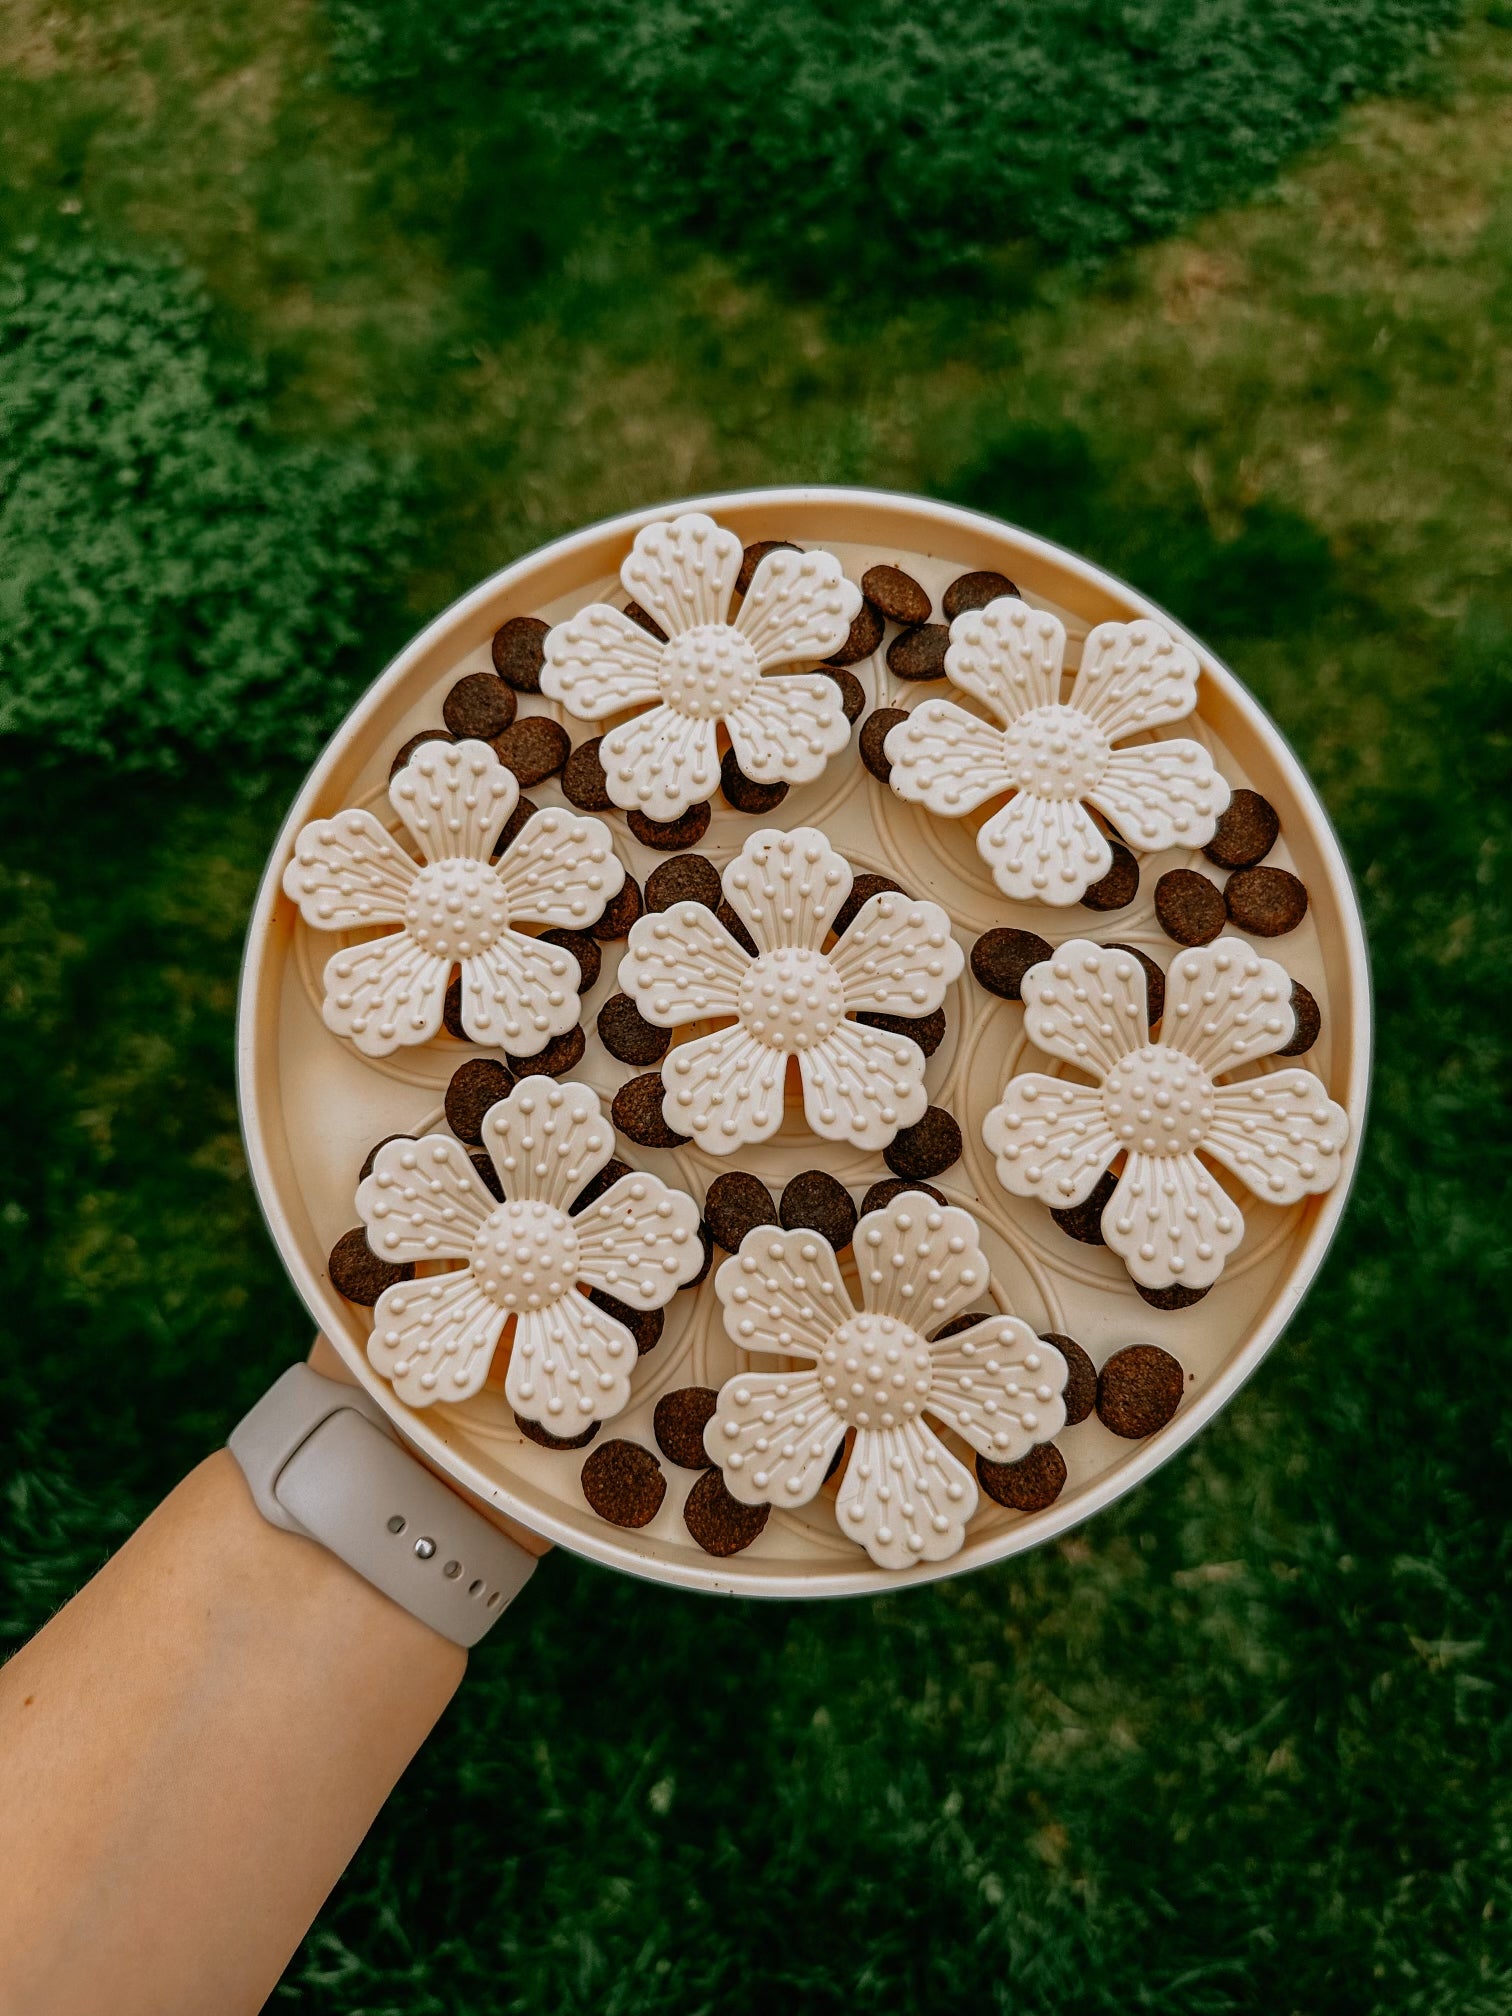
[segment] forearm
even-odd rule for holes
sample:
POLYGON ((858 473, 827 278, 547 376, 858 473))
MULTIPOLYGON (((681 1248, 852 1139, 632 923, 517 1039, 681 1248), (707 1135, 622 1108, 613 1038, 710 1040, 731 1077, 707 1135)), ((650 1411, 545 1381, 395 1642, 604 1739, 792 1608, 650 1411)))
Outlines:
POLYGON ((17 2016, 200 2015, 257 2011, 386 1797, 462 1678, 466 1654, 403 1612, 325 1550, 263 1522, 230 1455, 217 1453, 174 1491, 102 1572, 0 1673, 0 2008, 17 2016))

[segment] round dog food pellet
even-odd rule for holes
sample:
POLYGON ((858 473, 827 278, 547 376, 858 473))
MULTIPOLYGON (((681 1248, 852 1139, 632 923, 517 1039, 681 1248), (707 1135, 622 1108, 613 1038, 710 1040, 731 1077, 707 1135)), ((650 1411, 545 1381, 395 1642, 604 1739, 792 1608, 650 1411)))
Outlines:
POLYGON ((684 1287, 690 1290, 699 1287, 707 1276, 711 1268, 715 1249, 713 1238, 706 1222, 701 1219, 699 1227, 699 1237, 703 1252, 703 1261, 699 1270, 684 1287))
POLYGON ((908 681, 924 681, 943 678, 945 674, 945 657, 950 641, 949 625, 926 623, 898 634, 888 648, 886 660, 889 671, 896 677, 908 681))
POLYGON ((653 1434, 660 1450, 669 1461, 683 1468, 702 1470, 713 1466, 713 1459, 706 1454, 703 1437, 705 1425, 716 1413, 719 1392, 709 1387, 685 1387, 665 1393, 657 1402, 653 1417, 653 1434))
POLYGON ((672 1032, 652 1024, 642 1016, 631 997, 622 992, 609 997, 600 1010, 597 1022, 597 1034, 606 1050, 620 1062, 643 1067, 659 1062, 671 1044, 672 1032))
POLYGON ((764 815, 774 810, 787 796, 790 786, 784 779, 770 784, 759 783, 749 778, 741 771, 732 748, 727 750, 721 762, 721 792, 732 809, 750 816, 764 815))
POLYGON ((537 693, 540 689, 540 675, 544 662, 544 643, 550 626, 540 619, 532 617, 514 617, 505 622, 495 634, 492 643, 492 657, 496 672, 517 692, 537 693))
POLYGON ((607 1522, 629 1529, 644 1527, 657 1515, 666 1494, 666 1482, 656 1458, 648 1450, 627 1440, 615 1439, 594 1448, 582 1467, 580 1481, 583 1494, 590 1507, 607 1522))
POLYGON ((1167 1312, 1175 1312, 1189 1308, 1200 1302, 1211 1292, 1211 1288, 1192 1289, 1178 1284, 1154 1290, 1135 1282, 1136 1291, 1149 1306, 1167 1312))
POLYGON ((1147 1020, 1152 1029, 1163 1017, 1166 981, 1164 973, 1155 960, 1137 947, 1113 941, 1102 949, 1122 951, 1135 959, 1145 973, 1147 1000, 1147 1020))
POLYGON ((492 850, 491 859, 497 861, 517 838, 524 827, 540 808, 534 802, 522 794, 518 800, 514 811, 503 826, 492 850))
POLYGON ((1291 1003, 1296 1021, 1295 1033, 1290 1041, 1275 1054, 1282 1056, 1298 1056, 1311 1049, 1317 1041, 1322 1027, 1321 1012, 1316 999, 1302 983, 1293 981, 1291 993, 1291 1003))
POLYGON ((632 1173, 629 1165, 619 1158, 612 1155, 608 1162, 583 1188, 572 1201, 569 1207, 569 1214, 576 1215, 586 1209, 624 1176, 632 1173))
POLYGON ((570 752, 571 744, 566 730, 557 722, 545 716, 535 715, 519 719, 493 740, 492 746, 503 765, 513 772, 521 788, 527 788, 540 783, 561 769, 570 752))
POLYGON ((891 565, 877 565, 863 573, 860 585, 863 595, 885 618, 905 627, 916 627, 927 623, 932 612, 931 598, 921 584, 901 568, 891 565))
POLYGON ((848 722, 853 725, 864 709, 866 702, 865 690, 858 678, 851 672, 836 668, 828 670, 828 674, 840 690, 842 708, 848 722))
POLYGON ((469 1160, 483 1185, 497 1201, 504 1201, 503 1185, 492 1159, 485 1149, 469 1150, 469 1160))
POLYGON ((1028 1513, 1045 1509, 1058 1499, 1067 1479, 1067 1465, 1053 1442, 1034 1446, 1025 1457, 1016 1462, 999 1463, 980 1455, 976 1459, 976 1471, 983 1490, 996 1502, 1010 1509, 1028 1513))
POLYGON ((372 1173, 378 1151, 389 1142, 395 1140, 407 1140, 415 1138, 398 1132, 382 1138, 370 1148, 360 1168, 358 1178, 359 1182, 372 1173))
POLYGON ((859 752, 865 768, 880 781, 886 783, 890 778, 891 764, 885 753, 884 745, 888 734, 896 725, 908 719, 908 711, 896 708, 877 708, 868 716, 861 729, 858 739, 859 752))
POLYGON ((724 897, 719 870, 707 858, 695 853, 687 853, 658 864, 647 877, 644 893, 645 909, 650 912, 663 911, 683 902, 695 902, 715 911, 724 897))
POLYGON ((598 813, 616 809, 607 789, 607 782, 600 758, 601 737, 596 737, 578 745, 571 750, 563 767, 561 782, 563 793, 572 804, 581 810, 598 813))
POLYGON ((677 818, 666 822, 652 820, 638 810, 631 810, 626 817, 629 830, 641 844, 661 851, 678 852, 696 846, 706 832, 710 823, 711 809, 708 801, 700 801, 687 807, 677 818))
POLYGON ((864 1194, 859 1213, 864 1216, 874 1211, 884 1209, 905 1192, 919 1192, 940 1206, 948 1205, 949 1200, 939 1191, 926 1182, 893 1177, 878 1181, 864 1194))
POLYGON ((642 1310, 624 1302, 601 1289, 589 1289, 588 1298, 593 1304, 628 1330, 636 1342, 638 1355, 645 1356, 660 1340, 664 1326, 664 1310, 660 1308, 642 1310))
POLYGON ((993 1312, 987 1311, 971 1311, 960 1314, 932 1333, 931 1341, 944 1341, 975 1327, 979 1323, 988 1319, 993 1312))
POLYGON ((840 668, 848 667, 872 655, 880 645, 885 632, 885 622, 880 612, 872 605, 863 601, 862 608, 852 623, 846 640, 826 662, 829 666, 840 668))
POLYGON ((836 911, 830 927, 838 937, 847 931, 865 904, 875 895, 890 893, 906 896, 906 892, 890 877, 869 871, 864 871, 854 876, 850 893, 836 911))
POLYGON ((579 974, 576 991, 581 995, 591 990, 599 978, 602 964, 602 953, 599 944, 589 933, 563 928, 554 928, 540 934, 542 942, 549 943, 571 954, 578 962, 579 974))
POLYGON ((455 972, 448 985, 443 1003, 442 1027, 450 1035, 460 1041, 471 1041, 462 1019, 463 996, 461 970, 455 972))
POLYGON ((984 989, 1004 999, 1018 1002, 1023 978, 1031 967, 1053 957, 1053 946, 1035 933, 1007 927, 998 927, 983 933, 973 945, 970 962, 972 975, 984 989))
POLYGON ((792 1178, 782 1192, 779 1209, 780 1222, 785 1229, 811 1229, 819 1233, 837 1251, 849 1246, 855 1231, 858 1214, 849 1193, 837 1179, 825 1171, 808 1170, 792 1178))
POLYGON ((611 1116, 616 1129, 641 1146, 657 1148, 685 1146, 688 1138, 668 1126, 661 1113, 664 1089, 660 1071, 651 1071, 630 1080, 617 1091, 612 1102, 611 1116))
POLYGON ((1256 866, 1273 847, 1280 833, 1280 819, 1273 806, 1260 793, 1241 787, 1234 791, 1228 808, 1219 819, 1212 840, 1202 851, 1218 867, 1235 870, 1256 866))
POLYGON ((405 766, 416 751, 429 742, 455 743, 457 737, 444 730, 427 730, 410 738, 400 746, 391 762, 389 776, 390 783, 405 766))
POLYGON ((944 1010, 940 1009, 926 1017, 905 1017, 872 1012, 858 1013, 857 1020, 864 1024, 904 1036, 917 1043, 926 1057, 931 1056, 943 1040, 948 1026, 944 1010))
POLYGON ((739 571, 736 578, 735 592, 743 597, 748 592, 758 565, 771 552, 785 550, 797 552, 803 550, 792 542, 781 540, 760 540, 745 546, 739 571))
POLYGON ((1230 876, 1223 893, 1228 917, 1241 931, 1267 938, 1282 935, 1300 926, 1308 909, 1308 891, 1299 878, 1284 869, 1262 866, 1239 871, 1230 876))
POLYGON ((549 1041, 539 1052, 529 1056, 506 1053, 507 1062, 517 1078, 539 1075, 557 1077, 575 1068, 585 1053, 586 1039, 580 1024, 549 1041))
POLYGON ((1106 1427, 1124 1439, 1141 1439, 1159 1431, 1175 1414, 1185 1391, 1185 1373, 1176 1358, 1156 1345, 1134 1345, 1118 1352, 1104 1364, 1098 1379, 1097 1412, 1106 1427))
POLYGON ((472 1146, 481 1145, 483 1120, 492 1106, 507 1096, 514 1083, 514 1076, 505 1064, 495 1059, 473 1058, 462 1064, 452 1076, 443 1100, 446 1122, 458 1140, 472 1146))
POLYGON ((717 1468, 704 1471, 693 1486, 684 1507, 683 1518, 690 1535, 704 1552, 718 1558, 728 1558, 748 1548, 760 1535, 768 1521, 771 1508, 765 1504, 748 1506, 733 1498, 717 1468))
POLYGON ((637 918, 642 914, 643 902, 639 884, 627 873, 622 889, 606 908, 594 925, 590 927, 591 934, 596 940, 607 942, 625 938, 637 918))
POLYGON ((458 738, 490 741, 511 725, 516 716, 517 700, 514 690, 495 674, 483 672, 466 675, 451 688, 443 702, 442 715, 447 728, 458 738))
POLYGON ((1164 873, 1157 882, 1154 897, 1156 917, 1163 931, 1178 944, 1190 947, 1205 945, 1219 936, 1223 929, 1226 917, 1224 896, 1215 884, 1195 870, 1177 869, 1164 873))
POLYGON ((963 1141, 960 1127, 952 1115, 942 1108, 930 1106, 916 1125, 902 1129, 884 1151, 883 1159, 896 1175, 909 1180, 919 1180, 937 1175, 953 1165, 962 1153, 963 1141))
POLYGON ((343 1234, 331 1250, 327 1264, 328 1276, 334 1288, 346 1299, 362 1306, 373 1307, 385 1289, 399 1282, 413 1278, 414 1266, 392 1264, 377 1257, 369 1247, 365 1227, 359 1226, 343 1234))
POLYGON ((746 1234, 760 1226, 780 1223, 777 1208, 766 1185, 753 1174, 737 1170, 723 1173, 710 1184, 704 1203, 704 1221, 717 1245, 729 1254, 737 1252, 746 1234))
POLYGON ((1101 1227, 1102 1215, 1117 1186, 1117 1178, 1110 1170, 1100 1177, 1087 1198, 1081 1204, 1051 1210, 1051 1217, 1061 1231, 1082 1243, 1100 1246, 1106 1244, 1101 1227))
POLYGON ((565 1438, 555 1436, 539 1424, 515 1413, 513 1417, 516 1426, 526 1439, 543 1448, 556 1451, 574 1450, 586 1447, 600 1432, 602 1423, 594 1420, 577 1436, 565 1438))
POLYGON ((668 634, 647 611, 633 600, 626 604, 624 613, 631 621, 658 641, 664 643, 668 641, 668 634))
POLYGON ((1095 1407, 1097 1384, 1096 1369, 1090 1357, 1076 1341, 1060 1333, 1043 1333, 1043 1340, 1059 1350, 1068 1367, 1068 1375, 1063 1397, 1067 1426, 1074 1426, 1088 1418, 1095 1407))
POLYGON ((1003 574, 988 569, 961 574, 948 586, 942 599, 942 610, 948 622, 968 611, 984 609, 992 602, 1003 597, 1019 597, 1019 591, 1015 584, 1003 574))
POLYGON ((758 948, 744 922, 727 902, 721 899, 715 910, 716 919, 721 925, 752 958, 759 956, 758 948))
POLYGON ((1111 868, 1101 879, 1088 887, 1081 900, 1086 909, 1102 912, 1125 908, 1136 899, 1139 888, 1139 869, 1133 853, 1119 841, 1110 841, 1113 857, 1111 868))

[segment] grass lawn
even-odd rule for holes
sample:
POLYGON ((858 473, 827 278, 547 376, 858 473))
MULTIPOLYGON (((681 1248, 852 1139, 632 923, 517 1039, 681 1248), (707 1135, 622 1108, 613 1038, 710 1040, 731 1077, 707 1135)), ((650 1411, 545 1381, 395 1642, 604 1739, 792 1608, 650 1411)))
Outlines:
MULTIPOLYGON (((1051 532, 1141 582, 1216 645, 1272 709, 1317 778, 1359 878, 1375 957, 1381 1059, 1364 1168, 1347 1228, 1291 1333, 1221 1421, 1139 1492, 1059 1545, 951 1585, 846 1606, 716 1606, 553 1556, 383 1816, 288 1972, 275 2006, 373 2016, 517 2012, 1016 2011, 1400 2011, 1500 2016, 1512 2006, 1512 1632, 1508 1626, 1507 1065, 1512 368, 1512 19, 1502 7, 1445 44, 1417 95, 1364 105, 1264 195, 1097 272, 1050 274, 1017 306, 898 288, 886 305, 796 305, 709 257, 586 225, 563 258, 485 269, 448 222, 444 158, 330 79, 318 20, 301 7, 17 0, 0 23, 0 235, 22 262, 63 238, 180 253, 211 285, 225 343, 264 364, 275 428, 407 468, 424 505, 398 604, 372 612, 369 658, 481 573, 573 524, 635 503, 721 485, 812 479, 934 490, 1051 532)), ((12 1164, 0 1202, 8 1413, 0 1419, 0 1631, 31 1631, 306 1341, 304 1322, 257 1222, 236 1131, 229 1036, 242 919, 294 774, 239 790, 222 763, 125 780, 80 757, 34 781, 39 751, 0 742, 0 1060, 12 1164)))

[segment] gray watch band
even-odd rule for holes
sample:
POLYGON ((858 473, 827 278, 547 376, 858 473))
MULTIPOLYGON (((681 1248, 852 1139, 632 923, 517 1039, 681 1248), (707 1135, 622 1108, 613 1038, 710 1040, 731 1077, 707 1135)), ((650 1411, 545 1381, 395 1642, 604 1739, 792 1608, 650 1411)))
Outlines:
POLYGON ((438 1633, 466 1648, 476 1644, 525 1585, 536 1559, 476 1512, 405 1450, 377 1404, 358 1387, 330 1380, 302 1364, 290 1367, 234 1429, 227 1445, 243 1472, 258 1508, 273 1525, 318 1541, 386 1595, 438 1633))

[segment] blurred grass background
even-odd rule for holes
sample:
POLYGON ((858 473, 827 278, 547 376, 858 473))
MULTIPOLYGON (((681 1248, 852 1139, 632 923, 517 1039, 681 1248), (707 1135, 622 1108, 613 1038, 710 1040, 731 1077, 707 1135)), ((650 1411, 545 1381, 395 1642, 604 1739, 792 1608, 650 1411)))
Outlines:
POLYGON ((0 1632, 32 1631, 306 1341, 306 1327, 255 1216, 235 1125, 230 1029, 242 921, 299 767, 398 640, 482 572, 589 517, 715 486, 819 479, 931 490, 1050 532, 1141 583, 1225 653, 1305 755, 1359 876, 1374 952, 1381 1055, 1366 1161, 1345 1234, 1288 1338, 1221 1421, 1141 1491, 1058 1546, 956 1584, 862 1604, 782 1609, 696 1602, 554 1556, 396 1796, 289 1970, 274 2006, 340 2012, 908 2010, 1403 2011, 1499 2016, 1512 2006, 1506 1137, 1512 405, 1512 12, 1431 0, 1058 0, 1053 7, 645 0, 595 8, 345 0, 253 10, 221 0, 14 0, 0 20, 0 1076, 4 1102, 0 1632))

